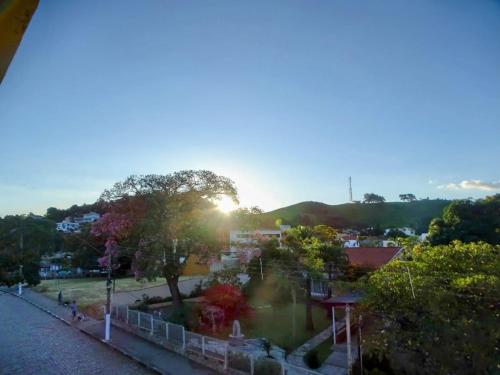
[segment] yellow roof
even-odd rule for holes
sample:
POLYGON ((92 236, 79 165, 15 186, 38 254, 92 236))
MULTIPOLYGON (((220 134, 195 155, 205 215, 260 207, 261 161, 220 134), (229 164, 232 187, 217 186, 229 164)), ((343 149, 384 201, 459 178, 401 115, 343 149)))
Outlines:
POLYGON ((39 0, 5 0, 0 2, 0 84, 6 73, 8 67, 13 58, 18 46, 29 23, 33 14, 38 6, 39 0))

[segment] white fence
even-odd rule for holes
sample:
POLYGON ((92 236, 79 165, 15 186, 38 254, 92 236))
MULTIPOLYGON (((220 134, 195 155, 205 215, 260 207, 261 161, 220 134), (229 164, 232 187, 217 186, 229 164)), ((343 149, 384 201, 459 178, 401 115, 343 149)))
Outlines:
POLYGON ((155 318, 152 314, 131 310, 126 305, 112 305, 112 319, 117 320, 156 339, 160 339, 175 347, 178 352, 185 354, 194 354, 200 358, 209 359, 220 364, 223 369, 237 370, 242 373, 253 375, 265 374, 270 375, 322 375, 317 372, 278 361, 271 358, 266 358, 262 355, 258 356, 229 345, 227 341, 221 340, 185 330, 183 326, 155 318))

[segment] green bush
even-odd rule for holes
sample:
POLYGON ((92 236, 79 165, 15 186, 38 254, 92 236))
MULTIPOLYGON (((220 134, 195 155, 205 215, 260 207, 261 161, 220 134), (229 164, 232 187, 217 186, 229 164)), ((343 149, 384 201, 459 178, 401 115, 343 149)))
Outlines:
POLYGON ((27 284, 31 286, 35 286, 39 284, 40 282, 39 267, 38 263, 35 263, 31 262, 26 264, 25 264, 23 268, 23 273, 24 279, 27 284))
POLYGON ((191 298, 193 298, 201 296, 203 293, 203 282, 201 279, 200 282, 196 284, 195 288, 192 290, 188 297, 191 298))
POLYGON ((262 358, 264 359, 260 359, 255 363, 254 372, 255 375, 280 375, 281 373, 281 367, 280 363, 276 361, 269 358, 262 358))
POLYGON ((188 330, 195 330, 198 326, 198 319, 200 312, 201 306, 195 305, 189 303, 185 303, 180 307, 176 308, 168 317, 169 322, 177 324, 182 325, 188 330))
POLYGON ((310 368, 315 369, 319 368, 321 364, 318 356, 318 352, 317 351, 313 349, 314 350, 309 351, 304 357, 305 362, 310 368))
POLYGON ((250 360, 246 355, 240 353, 230 352, 228 354, 228 364, 229 368, 238 370, 246 372, 250 372, 251 369, 250 360))

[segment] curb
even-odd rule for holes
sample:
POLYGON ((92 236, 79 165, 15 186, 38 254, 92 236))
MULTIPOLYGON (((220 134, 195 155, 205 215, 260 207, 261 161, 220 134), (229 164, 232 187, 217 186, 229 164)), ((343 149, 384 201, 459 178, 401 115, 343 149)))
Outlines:
POLYGON ((48 314, 64 323, 72 328, 77 329, 81 332, 99 342, 103 345, 108 347, 121 354, 133 360, 138 363, 142 366, 159 374, 166 375, 173 375, 168 372, 164 372, 153 365, 147 363, 138 358, 134 355, 108 342, 104 342, 102 339, 95 336, 89 332, 85 331, 82 327, 75 326, 65 319, 47 309, 28 299, 24 297, 13 292, 7 291, 0 291, 0 292, 8 294, 14 297, 19 298, 28 303, 36 307, 42 311, 48 314))

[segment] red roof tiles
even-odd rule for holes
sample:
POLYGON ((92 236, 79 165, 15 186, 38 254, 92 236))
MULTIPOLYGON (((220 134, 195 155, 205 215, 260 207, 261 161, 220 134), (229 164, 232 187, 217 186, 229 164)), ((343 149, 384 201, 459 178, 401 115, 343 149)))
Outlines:
POLYGON ((400 247, 379 247, 369 248, 359 247, 357 248, 346 248, 344 249, 349 259, 349 261, 352 265, 363 268, 377 269, 387 263, 395 257, 401 252, 402 248, 400 247))

